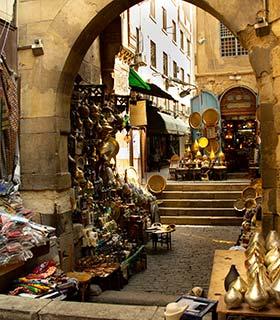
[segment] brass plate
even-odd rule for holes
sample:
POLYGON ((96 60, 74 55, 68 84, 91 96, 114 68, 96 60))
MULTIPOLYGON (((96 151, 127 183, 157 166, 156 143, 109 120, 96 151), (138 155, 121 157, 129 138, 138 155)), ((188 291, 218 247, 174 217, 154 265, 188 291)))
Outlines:
POLYGON ((206 148, 205 149, 210 155, 211 150, 215 151, 213 152, 216 153, 219 151, 220 147, 220 145, 218 141, 216 140, 209 140, 209 142, 206 148))
POLYGON ((198 141, 198 143, 200 147, 201 148, 205 148, 207 147, 209 142, 207 138, 205 137, 200 137, 198 141))
POLYGON ((213 108, 209 108, 204 111, 202 115, 202 119, 203 123, 207 126, 214 126, 218 123, 219 119, 219 114, 217 110, 213 108))
POLYGON ((111 137, 103 144, 103 145, 100 150, 100 152, 102 155, 106 155, 109 159, 115 157, 119 151, 119 144, 115 138, 111 137))
POLYGON ((200 113, 196 112, 194 112, 190 115, 189 119, 189 123, 191 128, 196 129, 198 129, 200 127, 201 123, 201 117, 200 113))

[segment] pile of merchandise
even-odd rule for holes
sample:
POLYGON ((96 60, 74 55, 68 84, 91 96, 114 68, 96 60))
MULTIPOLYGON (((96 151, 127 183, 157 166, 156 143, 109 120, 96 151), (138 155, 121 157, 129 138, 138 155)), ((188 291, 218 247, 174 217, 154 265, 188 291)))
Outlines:
POLYGON ((93 277, 97 276, 98 277, 103 277, 107 276, 119 268, 120 265, 117 263, 108 261, 108 258, 102 255, 98 256, 90 256, 82 258, 78 261, 77 267, 80 271, 84 271, 90 273, 93 277))
MULTIPOLYGON (((32 211, 27 210, 23 207, 22 200, 18 192, 11 192, 11 193, 1 197, 0 200, 0 266, 3 265, 12 264, 25 261, 33 257, 32 248, 41 246, 46 244, 51 238, 55 238, 54 233, 56 229, 49 226, 41 225, 31 221, 32 211)), ((3 185, 4 184, 0 184, 0 190, 3 185)))
MULTIPOLYGON (((68 138, 69 164, 69 169, 72 179, 72 197, 73 223, 81 225, 80 232, 82 236, 82 254, 88 262, 90 259, 97 261, 100 257, 102 266, 98 263, 91 266, 92 275, 106 273, 106 268, 111 270, 111 263, 120 264, 137 251, 145 241, 145 230, 153 219, 152 214, 155 209, 156 198, 137 183, 137 179, 133 180, 129 174, 122 177, 118 174, 116 166, 116 156, 119 151, 120 147, 115 137, 117 132, 126 129, 128 133, 130 129, 128 118, 128 99, 123 99, 122 105, 118 104, 119 99, 115 97, 105 97, 104 86, 86 85, 75 85, 71 103, 71 132, 68 138)), ((83 263, 77 266, 79 270, 85 271, 83 263)))
POLYGON ((11 295, 18 295, 23 297, 27 297, 39 299, 52 299, 63 300, 70 296, 74 295, 78 290, 78 285, 77 280, 68 277, 60 270, 56 266, 55 262, 50 260, 42 263, 33 269, 31 273, 25 276, 19 278, 13 282, 11 291, 8 293, 11 295))
POLYGON ((241 229, 241 233, 239 237, 238 244, 246 248, 252 235, 255 231, 257 226, 257 221, 260 221, 262 218, 262 209, 261 205, 262 201, 262 183, 261 179, 257 179, 251 182, 250 186, 243 189, 241 198, 236 200, 234 204, 234 208, 236 215, 243 218, 241 229))

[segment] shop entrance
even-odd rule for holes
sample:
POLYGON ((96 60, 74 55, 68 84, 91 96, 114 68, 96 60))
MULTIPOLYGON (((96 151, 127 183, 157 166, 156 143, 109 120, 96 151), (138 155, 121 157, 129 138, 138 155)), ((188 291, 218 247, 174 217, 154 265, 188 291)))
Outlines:
POLYGON ((257 126, 254 119, 240 119, 228 118, 223 120, 223 132, 222 136, 224 145, 223 148, 225 154, 229 172, 248 172, 250 165, 254 163, 255 159, 254 160, 257 146, 256 139, 257 126))
POLYGON ((243 87, 236 87, 228 90, 221 96, 220 103, 221 107, 222 129, 221 135, 222 141, 222 149, 224 150, 229 172, 248 172, 249 168, 258 166, 259 140, 259 125, 256 119, 257 100, 256 95, 251 89, 243 87))

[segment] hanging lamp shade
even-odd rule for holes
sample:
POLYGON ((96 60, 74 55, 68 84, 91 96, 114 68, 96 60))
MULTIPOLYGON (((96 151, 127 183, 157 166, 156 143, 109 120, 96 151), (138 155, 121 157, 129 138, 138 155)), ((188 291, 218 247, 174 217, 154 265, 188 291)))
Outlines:
POLYGON ((214 150, 212 148, 209 156, 209 157, 211 161, 214 161, 216 157, 215 154, 214 150))
POLYGON ((196 139, 193 144, 192 147, 193 152, 195 152, 196 153, 199 149, 199 145, 197 139, 196 139))
POLYGON ((196 154, 196 158, 201 158, 202 156, 201 152, 198 150, 196 154))
POLYGON ((225 155, 222 150, 221 150, 218 155, 219 159, 222 161, 226 160, 225 159, 225 155))

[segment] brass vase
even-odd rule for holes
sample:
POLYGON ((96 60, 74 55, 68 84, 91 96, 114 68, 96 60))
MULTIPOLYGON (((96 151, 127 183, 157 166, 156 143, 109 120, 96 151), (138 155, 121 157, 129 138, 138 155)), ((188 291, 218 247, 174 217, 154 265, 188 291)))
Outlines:
POLYGON ((263 236, 260 232, 255 232, 251 238, 250 239, 248 246, 249 247, 255 242, 256 242, 263 246, 264 248, 265 246, 265 242, 263 236))
POLYGON ((252 265, 256 263, 262 264, 263 262, 264 264, 264 259, 261 255, 256 252, 254 253, 250 256, 250 257, 245 260, 245 265, 247 269, 252 265))
POLYGON ((271 250, 272 248, 273 243, 275 243, 275 241, 279 241, 279 236, 277 232, 278 231, 272 230, 268 233, 268 234, 265 241, 265 246, 267 250, 271 250))
POLYGON ((250 283, 254 277, 256 272, 260 271, 259 270, 260 264, 259 262, 256 262, 248 268, 247 273, 248 283, 250 283))
POLYGON ((252 255, 252 253, 257 252, 263 256, 264 256, 265 252, 265 248, 263 247, 261 243, 257 242, 253 242, 251 246, 246 249, 245 253, 246 257, 248 257, 252 255))
POLYGON ((235 288, 231 287, 226 293, 224 296, 224 301, 227 306, 228 309, 232 309, 240 307, 243 301, 243 297, 241 293, 237 290, 235 288))
POLYGON ((235 265, 231 265, 230 269, 228 273, 225 278, 224 283, 225 290, 228 291, 231 283, 236 280, 239 275, 239 272, 237 270, 235 265))
POLYGON ((265 265, 268 266, 273 263, 280 259, 280 255, 279 248, 277 247, 275 247, 269 251, 268 252, 265 257, 265 265))
POLYGON ((269 296, 267 292, 261 286, 259 277, 259 273, 256 273, 256 274, 252 282, 249 286, 247 291, 245 295, 245 299, 248 304, 252 309, 257 310, 257 311, 262 309, 267 305, 269 298, 269 296))
MULTIPOLYGON (((273 298, 276 305, 280 306, 280 272, 278 272, 276 277, 272 283, 271 286, 273 298)), ((279 268, 278 270, 280 270, 279 268)))
POLYGON ((259 270, 259 278, 261 287, 271 296, 272 296, 271 281, 267 273, 267 271, 264 265, 260 265, 259 270))
POLYGON ((272 276, 269 276, 269 277, 271 281, 272 284, 276 279, 276 278, 280 277, 280 268, 276 269, 274 273, 273 272, 272 276))
POLYGON ((243 297, 246 292, 248 288, 247 284, 241 276, 238 276, 236 280, 235 280, 230 284, 230 288, 233 288, 240 292, 243 295, 243 297))
POLYGON ((274 275, 278 268, 279 269, 280 267, 280 259, 278 260, 277 260, 273 263, 268 266, 267 269, 269 275, 272 280, 273 277, 273 273, 274 275))

